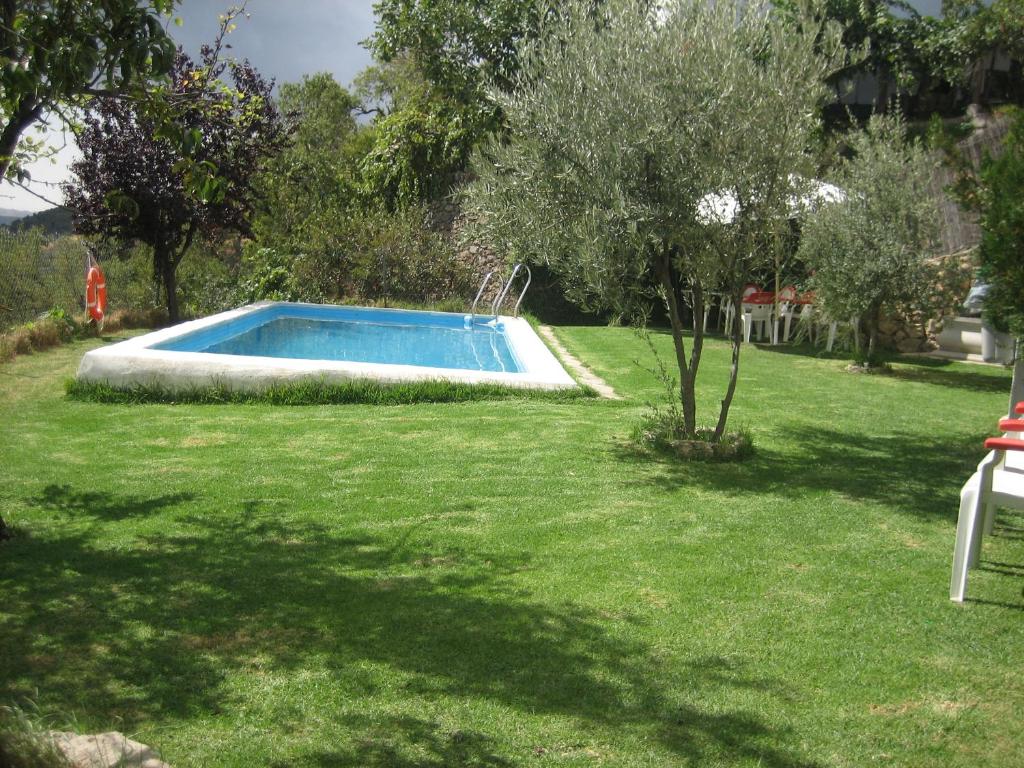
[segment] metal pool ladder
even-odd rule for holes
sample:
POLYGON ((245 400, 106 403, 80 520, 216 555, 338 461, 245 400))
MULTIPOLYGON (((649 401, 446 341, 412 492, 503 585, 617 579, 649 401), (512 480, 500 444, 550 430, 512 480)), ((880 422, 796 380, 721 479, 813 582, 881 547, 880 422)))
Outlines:
POLYGON ((526 281, 513 308, 513 316, 518 317, 519 310, 526 293, 532 281, 532 273, 529 267, 522 263, 516 263, 507 281, 503 280, 501 273, 496 270, 491 270, 484 276, 472 305, 470 314, 465 317, 465 323, 467 327, 472 327, 476 322, 476 309, 483 292, 493 276, 497 273, 498 285, 498 291, 491 305, 490 320, 483 322, 497 325, 500 311, 510 291, 515 279, 521 270, 525 270, 527 277, 526 281))

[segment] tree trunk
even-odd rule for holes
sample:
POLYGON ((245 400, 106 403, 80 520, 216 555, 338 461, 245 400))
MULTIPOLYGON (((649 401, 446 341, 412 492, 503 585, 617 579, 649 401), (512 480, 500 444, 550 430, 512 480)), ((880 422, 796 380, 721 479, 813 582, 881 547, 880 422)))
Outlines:
POLYGON ((9 169, 21 135, 28 127, 41 116, 41 107, 33 98, 25 97, 20 102, 0 134, 0 178, 4 178, 9 169))
POLYGON ((1015 340, 1015 357, 1009 405, 1008 410, 1008 417, 1015 418, 1019 416, 1014 410, 1017 403, 1024 401, 1024 359, 1021 358, 1021 339, 1015 340))
POLYGON ((687 437, 694 437, 696 430, 696 419, 695 396, 691 374, 687 359, 678 299, 672 273, 670 249, 667 245, 658 259, 658 276, 665 292, 666 306, 669 316, 678 369, 680 374, 680 398, 683 409, 684 430, 687 437))
POLYGON ((176 272, 177 262, 164 246, 158 246, 154 249, 159 249, 155 256, 160 265, 160 269, 168 312, 169 321, 171 325, 178 323, 180 319, 176 288, 176 272))
MULTIPOLYGON (((869 308, 865 318, 865 322, 867 326, 867 349, 865 357, 865 362, 867 366, 875 365, 877 361, 878 347, 878 339, 881 311, 881 305, 876 305, 869 308)), ((859 323, 854 332, 859 334, 859 323)))
POLYGON ((729 412, 734 395, 738 379, 738 373, 740 350, 742 342, 742 292, 735 292, 732 298, 733 304, 737 309, 732 318, 731 337, 732 342, 730 375, 725 396, 721 402, 720 412, 713 437, 713 442, 719 442, 724 434, 729 412))

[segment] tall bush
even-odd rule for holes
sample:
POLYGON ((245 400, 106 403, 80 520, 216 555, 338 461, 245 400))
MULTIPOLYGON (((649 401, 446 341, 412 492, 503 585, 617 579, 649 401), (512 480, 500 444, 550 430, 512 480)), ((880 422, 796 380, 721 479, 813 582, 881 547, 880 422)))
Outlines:
POLYGON ((833 318, 857 318, 865 333, 867 363, 877 363, 879 325, 883 308, 924 303, 933 289, 933 274, 927 267, 927 257, 933 253, 938 223, 937 202, 929 189, 936 162, 919 142, 907 140, 905 125, 898 115, 872 117, 865 129, 852 132, 848 139, 852 156, 841 161, 834 178, 845 193, 845 200, 824 205, 805 223, 798 255, 814 270, 811 283, 821 304, 833 318))

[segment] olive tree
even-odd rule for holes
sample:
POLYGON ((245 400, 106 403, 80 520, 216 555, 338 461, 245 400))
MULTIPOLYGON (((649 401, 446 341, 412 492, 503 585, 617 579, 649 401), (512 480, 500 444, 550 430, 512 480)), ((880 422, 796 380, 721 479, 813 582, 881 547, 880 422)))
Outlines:
POLYGON ((868 365, 877 361, 879 321, 884 307, 915 305, 924 300, 932 286, 926 261, 934 246, 938 222, 937 201, 929 188, 936 161, 919 143, 907 141, 904 122, 898 115, 873 117, 864 130, 853 131, 847 139, 853 156, 840 161, 835 181, 845 192, 845 199, 821 207, 805 224, 798 254, 814 272, 811 281, 819 301, 831 317, 857 317, 867 336, 866 354, 868 365))
POLYGON ((720 291, 737 302, 753 269, 773 262, 772 245, 786 226, 795 180, 813 175, 811 148, 819 125, 819 107, 827 92, 824 83, 842 52, 839 28, 814 22, 810 13, 782 12, 758 2, 682 0, 651 9, 648 3, 620 1, 602 5, 576 0, 544 25, 538 38, 524 43, 515 87, 492 92, 508 122, 508 135, 487 144, 474 159, 478 180, 467 191, 467 203, 484 237, 511 257, 541 261, 561 276, 573 299, 642 321, 657 300, 663 303, 671 325, 685 435, 722 439, 738 375, 741 335, 738 320, 730 330, 734 349, 729 381, 713 431, 698 430, 695 392, 703 345, 702 325, 696 322, 690 349, 684 329, 685 303, 701 318, 710 291, 720 291), (715 199, 733 200, 731 216, 716 216, 715 199))

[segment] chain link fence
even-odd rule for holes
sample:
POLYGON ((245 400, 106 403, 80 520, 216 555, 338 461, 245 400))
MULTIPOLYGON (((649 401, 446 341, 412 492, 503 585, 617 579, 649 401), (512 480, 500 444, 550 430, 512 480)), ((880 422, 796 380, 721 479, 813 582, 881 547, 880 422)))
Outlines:
POLYGON ((85 280, 90 247, 101 263, 106 279, 108 299, 108 313, 121 309, 146 309, 158 305, 159 299, 152 276, 152 266, 148 251, 143 247, 94 246, 76 236, 48 237, 39 230, 13 233, 0 227, 0 333, 36 319, 52 310, 62 310, 70 316, 79 317, 85 314, 85 280))

